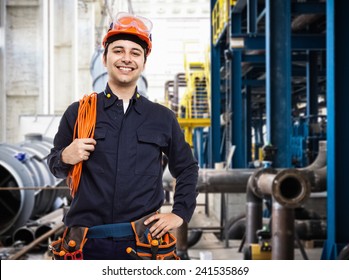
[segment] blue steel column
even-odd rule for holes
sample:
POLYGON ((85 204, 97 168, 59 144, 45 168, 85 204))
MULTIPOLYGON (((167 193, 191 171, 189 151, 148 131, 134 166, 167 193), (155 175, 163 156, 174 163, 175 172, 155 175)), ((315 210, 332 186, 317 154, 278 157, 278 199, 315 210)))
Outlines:
POLYGON ((258 11, 258 0, 247 0, 247 10, 248 8, 247 17, 247 33, 250 34, 256 34, 257 32, 257 18, 258 14, 257 9, 258 11))
MULTIPOLYGON (((221 135, 220 126, 220 115, 221 109, 220 103, 221 99, 220 84, 220 61, 221 47, 218 43, 215 47, 212 42, 212 23, 211 25, 211 124, 209 136, 210 139, 209 144, 208 155, 209 167, 214 167, 214 164, 221 161, 220 150, 221 135)), ((211 0, 211 11, 213 11, 214 6, 216 2, 215 0, 211 0)), ((211 15, 211 24, 212 22, 212 13, 211 15)))
POLYGON ((266 2, 266 86, 266 102, 267 124, 267 141, 278 149, 274 162, 274 167, 291 167, 291 18, 291 0, 280 1, 268 0, 266 2))
POLYGON ((247 168, 248 164, 252 159, 252 123, 251 102, 251 89, 250 85, 245 87, 244 102, 244 107, 243 105, 244 110, 245 126, 245 132, 246 136, 245 145, 245 151, 244 151, 246 158, 246 166, 247 168))
POLYGON ((302 162, 304 166, 309 165, 316 157, 315 151, 318 151, 318 138, 311 127, 318 122, 317 116, 319 115, 318 108, 318 65, 317 61, 318 57, 318 51, 308 51, 308 58, 306 66, 306 74, 307 82, 306 93, 307 105, 306 109, 307 125, 307 135, 303 135, 307 138, 307 147, 312 153, 308 156, 303 158, 302 162))
POLYGON ((349 41, 349 37, 344 35, 347 33, 347 29, 342 23, 347 19, 349 12, 349 1, 343 1, 327 0, 327 13, 326 17, 327 21, 327 28, 326 32, 327 40, 327 238, 322 255, 322 259, 336 259, 343 246, 349 243, 349 220, 348 209, 349 193, 347 163, 349 156, 349 130, 347 129, 349 121, 349 112, 348 108, 349 104, 348 84, 349 62, 349 55, 348 51, 349 41))
MULTIPOLYGON (((246 152, 246 130, 244 124, 246 121, 243 115, 242 83, 241 71, 242 53, 241 49, 233 49, 231 76, 233 80, 231 84, 232 104, 232 131, 232 144, 237 146, 233 158, 233 168, 242 168, 247 167, 246 152)), ((231 27, 232 37, 235 34, 241 34, 241 12, 236 14, 232 14, 231 19, 231 27)))
MULTIPOLYGON (((309 117, 313 115, 318 115, 318 84, 317 79, 318 81, 317 61, 318 53, 315 51, 309 51, 308 54, 308 60, 306 70, 307 68, 307 116, 309 117)), ((314 120, 315 119, 311 119, 310 121, 314 120)))

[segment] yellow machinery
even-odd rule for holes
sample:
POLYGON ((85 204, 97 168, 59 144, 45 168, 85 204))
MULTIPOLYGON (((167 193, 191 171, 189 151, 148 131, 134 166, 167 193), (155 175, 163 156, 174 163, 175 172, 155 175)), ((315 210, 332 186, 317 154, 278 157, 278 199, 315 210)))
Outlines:
POLYGON ((193 138, 192 136, 194 128, 210 126, 210 75, 209 60, 208 56, 209 50, 206 51, 205 61, 190 61, 189 57, 190 53, 186 51, 184 59, 185 75, 186 84, 187 84, 185 92, 179 103, 178 114, 178 121, 184 131, 186 141, 193 147, 193 138))
POLYGON ((269 229, 265 228, 261 230, 257 231, 257 235, 260 242, 256 243, 249 244, 249 246, 244 249, 244 259, 247 260, 271 260, 272 258, 271 234, 269 229))

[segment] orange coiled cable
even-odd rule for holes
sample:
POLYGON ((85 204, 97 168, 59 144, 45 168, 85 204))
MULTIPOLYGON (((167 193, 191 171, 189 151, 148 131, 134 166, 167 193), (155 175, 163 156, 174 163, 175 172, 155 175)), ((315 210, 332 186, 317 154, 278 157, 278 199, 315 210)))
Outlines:
MULTIPOLYGON (((73 140, 76 138, 93 138, 94 134, 96 121, 97 103, 97 93, 95 92, 89 95, 85 95, 79 102, 79 107, 77 119, 75 123, 74 129, 73 140)), ((79 184, 82 171, 82 167, 83 161, 78 162, 80 163, 75 164, 69 173, 67 177, 67 183, 70 189, 71 196, 74 197, 78 189, 79 184)))

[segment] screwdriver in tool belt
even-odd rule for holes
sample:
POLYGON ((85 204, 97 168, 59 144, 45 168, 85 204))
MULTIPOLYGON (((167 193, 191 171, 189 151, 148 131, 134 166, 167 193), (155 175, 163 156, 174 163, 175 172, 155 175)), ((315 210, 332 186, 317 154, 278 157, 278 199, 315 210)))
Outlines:
POLYGON ((61 250, 59 253, 59 257, 62 257, 63 258, 66 253, 64 250, 61 250))
POLYGON ((143 260, 143 258, 138 255, 136 251, 132 248, 131 247, 127 247, 126 250, 126 252, 132 256, 136 259, 141 260, 143 260))
POLYGON ((76 244, 75 239, 74 241, 73 239, 69 241, 68 244, 68 248, 69 246, 68 251, 70 252, 74 252, 76 249, 76 244))
POLYGON ((156 260, 158 250, 159 242, 157 239, 153 239, 151 242, 151 246, 152 260, 156 260))
POLYGON ((163 243, 164 245, 168 245, 170 242, 169 233, 166 233, 164 236, 163 241, 164 239, 163 243))

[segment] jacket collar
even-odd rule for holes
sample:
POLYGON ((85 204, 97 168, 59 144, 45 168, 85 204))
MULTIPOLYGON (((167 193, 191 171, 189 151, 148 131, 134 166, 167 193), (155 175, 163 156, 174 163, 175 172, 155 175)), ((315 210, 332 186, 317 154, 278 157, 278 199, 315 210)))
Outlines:
MULTIPOLYGON (((114 104, 119 99, 112 91, 107 83, 105 90, 103 92, 104 97, 103 99, 104 103, 104 107, 105 109, 108 108, 114 104)), ((144 97, 139 94, 136 87, 135 91, 132 97, 130 103, 131 101, 132 105, 139 114, 143 113, 142 112, 142 100, 144 97)))

